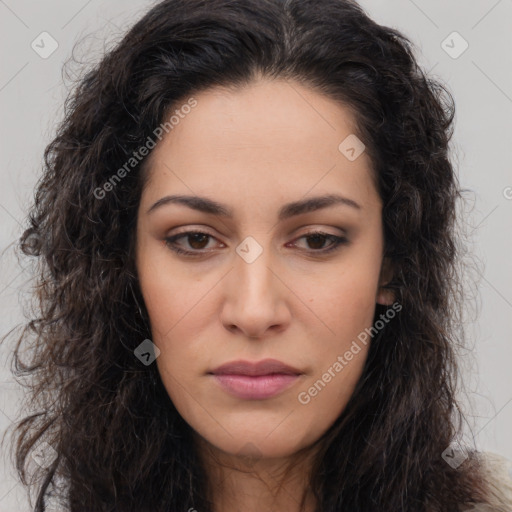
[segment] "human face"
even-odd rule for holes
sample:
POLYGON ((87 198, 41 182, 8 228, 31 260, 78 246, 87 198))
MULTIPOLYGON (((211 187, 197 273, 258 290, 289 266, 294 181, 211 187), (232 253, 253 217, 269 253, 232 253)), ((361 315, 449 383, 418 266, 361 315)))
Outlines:
POLYGON ((348 108, 294 82, 261 80, 235 92, 216 88, 194 95, 197 105, 175 125, 151 153, 147 186, 142 193, 137 223, 136 262, 141 289, 149 315, 154 344, 161 350, 156 363, 166 390, 181 416, 206 442, 226 453, 274 458, 287 457, 317 441, 343 411, 362 372, 369 345, 360 344, 360 351, 306 403, 299 399, 344 355, 363 330, 372 326, 376 302, 391 303, 379 286, 383 275, 382 205, 371 175, 370 160, 364 152, 352 162, 337 148, 354 130, 354 120, 348 108), (238 360, 256 362, 271 357, 299 370, 299 376, 288 378, 286 387, 269 396, 236 394, 227 390, 212 372, 222 364, 238 360), (283 205, 333 193, 347 199, 327 207, 278 218, 283 205), (186 205, 165 201, 151 209, 156 202, 170 195, 192 195, 221 203, 233 216, 197 210, 186 205), (334 250, 325 252, 335 244, 333 236, 346 240, 334 250), (186 256, 172 251, 175 246, 194 253, 186 256), (329 236, 322 238, 306 237, 317 230, 329 236), (183 236, 190 230, 199 231, 203 236, 183 236))

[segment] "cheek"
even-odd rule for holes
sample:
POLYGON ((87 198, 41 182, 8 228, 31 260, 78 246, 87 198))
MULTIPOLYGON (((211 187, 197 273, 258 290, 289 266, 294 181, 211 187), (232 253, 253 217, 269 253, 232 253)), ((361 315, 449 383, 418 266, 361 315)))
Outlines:
POLYGON ((314 372, 300 388, 297 398, 300 407, 304 408, 302 416, 304 422, 308 423, 313 436, 321 431, 325 431, 336 419, 346 407, 362 374, 369 350, 370 338, 367 330, 371 327, 375 310, 375 291, 373 286, 363 285, 354 277, 341 280, 330 283, 329 293, 316 297, 314 303, 318 303, 321 307, 317 308, 322 314, 322 322, 329 327, 328 331, 320 323, 317 332, 329 333, 323 336, 319 334, 314 338, 320 341, 322 349, 311 352, 315 362, 314 372))
POLYGON ((146 308, 150 319, 153 335, 159 339, 166 338, 168 334, 173 332, 182 320, 186 320, 187 315, 194 310, 194 305, 199 301, 201 289, 194 285, 194 281, 186 277, 176 269, 175 265, 171 265, 169 256, 162 244, 153 243, 148 243, 148 248, 141 251, 137 261, 139 281, 146 308))
POLYGON ((368 345, 359 344, 356 355, 349 351, 352 355, 350 361, 344 358, 347 351, 341 351, 326 359, 322 369, 300 389, 297 399, 301 421, 311 440, 317 439, 331 426, 345 409, 361 376, 368 352, 368 345), (340 355, 342 363, 338 359, 340 355))
POLYGON ((333 275, 320 286, 316 288, 317 292, 312 294, 310 287, 305 286, 304 293, 308 298, 312 308, 328 329, 323 328, 327 334, 324 339, 335 348, 341 349, 362 331, 371 325, 375 311, 378 274, 376 267, 368 266, 363 267, 355 265, 333 275))
POLYGON ((309 299, 322 322, 318 322, 318 328, 313 338, 321 341, 322 350, 315 350, 315 372, 301 388, 298 400, 316 419, 318 425, 330 425, 344 409, 351 396, 362 373, 368 353, 370 341, 369 329, 372 325, 376 304, 376 292, 378 281, 378 265, 369 259, 346 267, 343 271, 335 274, 313 297, 309 288, 309 299))
POLYGON ((191 375, 193 362, 199 360, 200 350, 191 343, 191 324, 197 316, 195 310, 200 309, 199 304, 194 308, 200 297, 194 297, 200 292, 192 286, 187 285, 174 269, 167 269, 165 261, 155 256, 155 251, 152 255, 143 252, 137 261, 139 281, 144 301, 149 316, 151 331, 151 340, 158 348, 160 352, 156 362, 162 381, 172 401, 181 401, 179 389, 188 388, 187 377, 191 375))
POLYGON ((200 347, 194 335, 200 328, 201 319, 205 318, 204 305, 201 301, 202 294, 198 288, 183 285, 175 278, 171 280, 164 278, 163 273, 155 274, 145 281, 142 287, 143 295, 150 320, 152 339, 153 343, 160 349, 160 355, 156 362, 162 370, 181 380, 193 363, 200 360, 200 347))

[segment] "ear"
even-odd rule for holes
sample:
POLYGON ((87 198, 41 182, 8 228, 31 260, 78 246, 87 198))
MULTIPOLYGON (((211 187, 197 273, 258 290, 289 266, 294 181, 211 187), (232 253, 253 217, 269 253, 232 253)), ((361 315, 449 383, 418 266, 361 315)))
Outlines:
POLYGON ((382 305, 391 305, 395 300, 394 292, 385 288, 385 286, 391 281, 393 276, 393 272, 391 260, 387 257, 384 257, 382 262, 380 274, 379 279, 379 286, 376 297, 376 302, 382 305))

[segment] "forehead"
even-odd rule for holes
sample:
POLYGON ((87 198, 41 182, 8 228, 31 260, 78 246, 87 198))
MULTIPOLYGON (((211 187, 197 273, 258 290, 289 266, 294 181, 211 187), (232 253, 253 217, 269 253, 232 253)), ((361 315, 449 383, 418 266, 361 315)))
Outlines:
MULTIPOLYGON (((172 118, 178 121, 151 153, 148 163, 147 195, 156 200, 166 192, 195 193, 203 195, 251 199, 273 196, 289 196, 295 199, 311 194, 339 193, 348 196, 361 203, 380 203, 373 181, 370 159, 364 151, 354 159, 347 159, 345 143, 355 137, 355 118, 349 108, 295 82, 275 80, 262 80, 236 90, 213 88, 193 95, 197 105, 172 118)), ((173 114, 180 111, 179 105, 174 107, 173 114)))

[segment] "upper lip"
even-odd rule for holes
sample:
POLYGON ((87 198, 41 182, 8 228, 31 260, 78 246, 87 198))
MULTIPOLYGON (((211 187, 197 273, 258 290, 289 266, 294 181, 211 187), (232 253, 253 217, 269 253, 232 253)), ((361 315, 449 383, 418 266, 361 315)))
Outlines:
POLYGON ((298 375, 302 373, 301 371, 278 360, 274 359, 266 359, 257 362, 253 362, 240 360, 225 363, 214 370, 210 373, 217 374, 222 374, 245 375, 256 376, 272 374, 281 374, 298 375))

